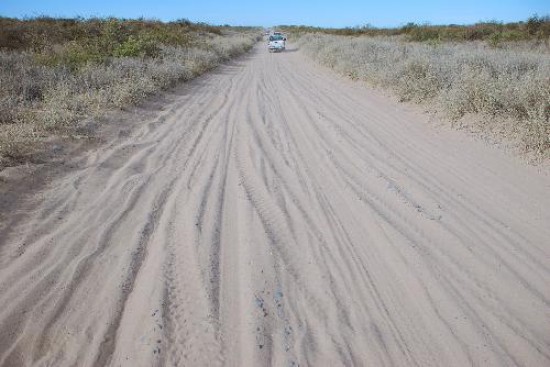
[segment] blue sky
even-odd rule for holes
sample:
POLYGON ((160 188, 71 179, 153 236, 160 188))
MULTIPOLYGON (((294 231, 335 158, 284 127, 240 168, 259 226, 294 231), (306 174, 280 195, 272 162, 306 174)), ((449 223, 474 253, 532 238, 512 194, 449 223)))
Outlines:
POLYGON ((479 21, 496 20, 505 22, 523 20, 534 14, 550 15, 550 0, 455 0, 451 1, 423 0, 334 0, 302 1, 278 0, 274 1, 256 0, 195 1, 177 0, 158 0, 154 1, 138 0, 11 0, 0 0, 0 15, 14 17, 36 16, 42 15, 72 17, 77 16, 111 16, 129 18, 143 17, 160 19, 166 21, 182 18, 215 24, 248 25, 269 26, 283 24, 302 24, 329 27, 342 27, 369 24, 379 27, 399 26, 409 22, 439 24, 470 24, 479 21))

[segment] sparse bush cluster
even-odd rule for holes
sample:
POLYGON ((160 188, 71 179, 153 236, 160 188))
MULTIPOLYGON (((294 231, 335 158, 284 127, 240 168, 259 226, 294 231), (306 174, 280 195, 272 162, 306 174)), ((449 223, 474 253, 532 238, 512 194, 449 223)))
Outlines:
POLYGON ((532 43, 509 44, 497 49, 491 48, 483 42, 431 44, 404 42, 401 37, 350 37, 319 34, 308 34, 300 38, 301 49, 317 61, 355 79, 365 80, 375 85, 392 88, 401 100, 428 103, 437 110, 446 112, 453 120, 465 123, 461 117, 474 114, 479 117, 476 128, 493 131, 499 134, 518 137, 526 150, 546 154, 550 154, 550 50, 545 46, 532 43))
POLYGON ((216 27, 184 21, 164 23, 154 21, 105 19, 76 20, 41 18, 25 21, 0 18, 0 167, 28 160, 46 139, 53 134, 76 135, 77 122, 88 116, 98 116, 107 109, 135 104, 151 93, 171 86, 180 81, 189 80, 226 61, 249 50, 257 40, 256 30, 247 28, 216 27))

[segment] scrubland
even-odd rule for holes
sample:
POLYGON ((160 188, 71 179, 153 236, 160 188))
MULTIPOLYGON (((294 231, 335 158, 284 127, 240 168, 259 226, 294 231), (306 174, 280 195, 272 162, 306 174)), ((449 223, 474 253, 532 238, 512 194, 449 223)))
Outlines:
MULTIPOLYGON (((541 26, 529 39, 529 33, 520 41, 493 42, 495 38, 502 37, 487 33, 485 37, 472 41, 440 41, 441 37, 429 39, 425 42, 418 42, 407 33, 391 36, 350 35, 327 34, 329 32, 298 33, 300 48, 316 61, 354 79, 363 80, 377 86, 390 89, 403 101, 410 101, 423 104, 433 111, 442 112, 452 121, 453 125, 465 128, 503 140, 512 141, 525 152, 535 153, 538 158, 550 156, 550 48, 545 28, 541 26)), ((550 24, 547 20, 541 25, 550 24)))
POLYGON ((257 32, 254 28, 232 27, 227 26, 219 27, 194 23, 184 20, 168 23, 144 20, 98 19, 63 19, 41 18, 22 20, 0 18, 0 167, 36 160, 45 143, 53 136, 64 136, 72 139, 86 137, 91 132, 81 128, 81 121, 89 117, 98 117, 108 109, 121 108, 138 103, 153 92, 171 87, 177 82, 189 80, 250 49, 257 40, 257 32))

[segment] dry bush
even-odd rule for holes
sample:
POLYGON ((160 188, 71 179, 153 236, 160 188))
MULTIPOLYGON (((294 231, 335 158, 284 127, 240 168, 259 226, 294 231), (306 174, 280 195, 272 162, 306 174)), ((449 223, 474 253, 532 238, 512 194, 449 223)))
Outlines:
POLYGON ((404 101, 413 101, 419 103, 430 103, 436 110, 445 112, 450 118, 457 120, 466 115, 476 114, 491 122, 492 129, 511 138, 518 137, 525 150, 550 155, 550 51, 544 44, 523 42, 506 44, 497 49, 489 47, 484 42, 430 44, 405 42, 395 37, 351 37, 308 34, 300 38, 301 49, 317 61, 355 79, 366 80, 377 86, 389 87, 404 101), (500 129, 496 127, 499 121, 503 122, 500 129))

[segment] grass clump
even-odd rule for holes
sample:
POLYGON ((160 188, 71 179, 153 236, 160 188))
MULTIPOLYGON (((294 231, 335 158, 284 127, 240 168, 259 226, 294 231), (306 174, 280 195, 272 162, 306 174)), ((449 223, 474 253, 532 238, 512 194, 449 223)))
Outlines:
POLYGON ((170 87, 179 82, 189 80, 224 62, 249 50, 258 39, 258 31, 253 28, 234 28, 227 26, 219 27, 182 20, 166 23, 141 19, 135 20, 113 19, 58 19, 42 17, 28 20, 0 18, 0 167, 28 161, 39 151, 50 137, 62 135, 75 136, 79 121, 90 116, 97 116, 111 108, 120 108, 137 103, 150 94, 170 87))

